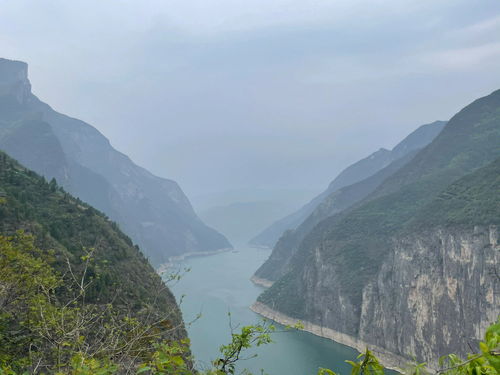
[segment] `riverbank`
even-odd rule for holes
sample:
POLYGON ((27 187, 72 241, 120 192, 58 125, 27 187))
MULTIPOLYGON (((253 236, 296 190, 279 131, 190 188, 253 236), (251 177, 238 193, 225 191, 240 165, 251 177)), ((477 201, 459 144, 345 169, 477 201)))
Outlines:
POLYGON ((257 277, 258 276, 253 275, 250 279, 253 283, 257 285, 262 287, 269 288, 273 285, 273 282, 269 280, 257 277))
MULTIPOLYGON (((209 256, 188 258, 184 262, 175 264, 173 269, 167 270, 166 279, 169 272, 185 268, 189 269, 178 282, 173 282, 171 288, 177 300, 182 300, 180 306, 185 322, 192 322, 202 313, 202 317, 192 324, 187 324, 187 329, 191 344, 191 349, 197 368, 202 369, 209 367, 212 361, 220 356, 219 347, 227 343, 231 336, 231 325, 240 327, 258 324, 260 317, 248 308, 264 290, 250 281, 254 271, 269 257, 269 251, 255 249, 242 245, 235 245, 235 250, 209 256), (232 318, 227 318, 230 311, 232 318)), ((261 374, 262 369, 269 375, 308 375, 317 374, 319 367, 330 368, 338 374, 349 374, 351 369, 345 360, 354 360, 358 354, 353 348, 301 331, 292 331, 273 336, 273 344, 251 349, 246 354, 250 357, 257 353, 259 357, 240 362, 237 373, 245 369, 254 374, 261 374)))
POLYGON ((386 368, 400 372, 410 360, 389 352, 384 349, 365 342, 349 335, 324 327, 305 321, 293 318, 272 309, 266 305, 256 301, 250 308, 254 312, 266 318, 286 326, 293 326, 300 322, 303 326, 302 330, 324 338, 329 339, 357 350, 358 352, 362 353, 368 348, 376 355, 382 365, 386 368))
POLYGON ((164 273, 176 263, 184 260, 188 258, 207 256, 214 255, 227 252, 235 250, 232 248, 225 248, 211 251, 194 252, 190 252, 177 256, 169 257, 167 262, 160 265, 155 271, 160 275, 164 273))
POLYGON ((265 250, 271 250, 274 248, 267 246, 263 245, 259 245, 249 244, 250 249, 251 248, 265 250))

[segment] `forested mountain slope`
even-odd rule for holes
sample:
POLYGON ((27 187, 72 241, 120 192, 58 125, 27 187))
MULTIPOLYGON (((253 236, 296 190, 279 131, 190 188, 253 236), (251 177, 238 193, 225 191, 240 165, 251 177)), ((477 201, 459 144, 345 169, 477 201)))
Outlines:
POLYGON ((91 284, 87 293, 88 300, 104 304, 112 303, 137 312, 147 307, 153 309, 158 314, 170 313, 174 322, 181 324, 180 314, 173 296, 137 247, 109 218, 97 210, 66 192, 53 181, 49 183, 42 177, 31 171, 26 169, 4 153, 0 151, 0 190, 2 195, 0 205, 0 229, 2 235, 11 235, 20 229, 34 235, 36 245, 46 252, 50 250, 54 260, 53 265, 61 273, 68 273, 68 263, 77 271, 85 263, 83 259, 92 249, 95 262, 90 265, 89 274, 100 275, 91 284))
POLYGON ((115 150, 104 136, 89 124, 58 113, 31 93, 31 86, 27 76, 27 64, 0 58, 0 147, 22 163, 49 179, 54 178, 68 191, 104 212, 117 222, 140 246, 149 259, 156 265, 166 261, 171 256, 194 252, 219 250, 231 246, 225 237, 207 226, 197 217, 189 201, 176 182, 155 176, 132 162, 127 156, 115 150))
POLYGON ((318 224, 306 237, 291 262, 291 270, 261 296, 259 301, 278 311, 372 344, 407 358, 415 354, 419 360, 433 360, 431 353, 438 353, 449 343, 447 338, 467 327, 465 338, 456 342, 457 351, 463 352, 467 338, 478 337, 480 327, 484 327, 493 315, 499 313, 499 286, 492 269, 498 266, 498 234, 499 216, 498 159, 500 150, 500 90, 477 100, 456 114, 432 143, 421 151, 407 164, 387 179, 370 195, 365 203, 347 212, 332 216, 318 224), (405 341, 405 337, 412 337, 411 342, 405 341))
POLYGON ((0 239, 2 250, 0 254, 0 305, 2 312, 0 319, 0 362, 28 366, 28 359, 51 372, 54 366, 66 366, 73 353, 84 351, 86 356, 108 355, 124 365, 133 365, 142 354, 153 350, 154 343, 160 340, 184 340, 186 336, 181 314, 174 297, 139 249, 107 216, 61 189, 54 180, 49 183, 34 172, 26 169, 4 153, 0 151, 0 239))
MULTIPOLYGON (((253 280, 268 284, 275 281, 289 270, 290 262, 305 236, 319 223, 330 216, 334 215, 352 207, 373 192, 380 184, 410 161, 418 151, 432 141, 440 133, 446 122, 437 121, 433 123, 421 126, 402 141, 389 153, 388 160, 394 160, 385 167, 361 181, 335 189, 337 178, 321 196, 321 200, 307 217, 298 225, 296 229, 285 232, 276 244, 270 257, 256 272, 253 280)), ((363 160, 356 165, 363 165, 363 160)), ((352 166, 345 170, 350 171, 352 166)), ((372 159, 378 159, 374 155, 372 159)), ((347 174, 352 175, 352 171, 347 174)))
MULTIPOLYGON (((441 121, 436 121, 434 123, 423 125, 418 128, 397 145, 390 151, 382 148, 363 159, 351 165, 344 170, 333 180, 325 191, 313 199, 297 211, 279 220, 271 225, 250 241, 250 244, 257 246, 264 246, 273 248, 285 231, 295 229, 309 217, 321 203, 331 195, 343 188, 361 181, 373 175, 395 161, 427 145, 437 136, 447 122, 441 121)), ((285 238, 284 241, 288 243, 293 240, 285 238)))

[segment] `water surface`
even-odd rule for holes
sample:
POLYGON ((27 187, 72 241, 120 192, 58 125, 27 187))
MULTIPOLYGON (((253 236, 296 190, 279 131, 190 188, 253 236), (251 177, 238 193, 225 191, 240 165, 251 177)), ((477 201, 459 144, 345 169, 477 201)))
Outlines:
MULTIPOLYGON (((249 310, 249 306, 254 302, 263 289, 255 285, 249 280, 253 273, 269 256, 271 251, 239 246, 236 251, 209 256, 190 258, 180 263, 180 267, 189 267, 190 270, 172 289, 178 300, 182 298, 181 309, 186 322, 192 321, 200 312, 202 317, 187 327, 192 349, 198 368, 208 367, 212 359, 217 358, 219 345, 230 342, 230 332, 228 312, 231 312, 231 322, 233 326, 254 324, 261 320, 260 316, 249 310)), ((243 367, 259 375, 263 368, 268 375, 315 375, 319 367, 325 367, 344 374, 350 373, 350 366, 343 362, 348 359, 352 360, 359 354, 353 349, 306 332, 290 331, 273 335, 274 343, 262 347, 248 354, 256 353, 258 357, 241 362, 243 367)), ((281 331, 284 327, 277 325, 277 329, 281 331)))

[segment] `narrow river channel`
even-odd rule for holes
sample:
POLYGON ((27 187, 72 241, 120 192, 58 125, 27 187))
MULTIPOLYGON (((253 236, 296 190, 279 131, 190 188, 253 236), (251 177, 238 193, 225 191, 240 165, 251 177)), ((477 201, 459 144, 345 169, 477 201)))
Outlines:
MULTIPOLYGON (((209 366, 211 360, 217 358, 219 346, 230 341, 230 323, 227 312, 231 312, 231 320, 233 327, 257 323, 262 318, 248 309, 263 289, 253 284, 250 279, 253 273, 269 256, 271 251, 241 246, 234 251, 209 256, 189 258, 176 265, 179 268, 191 268, 172 289, 178 300, 182 300, 181 307, 191 341, 192 351, 196 360, 197 367, 201 369, 209 366), (201 313, 201 317, 191 324, 188 323, 201 313)), ((249 359, 241 362, 240 368, 246 368, 254 374, 260 374, 262 369, 268 375, 315 375, 321 366, 345 374, 350 374, 350 366, 343 361, 354 359, 358 353, 350 348, 305 332, 291 331, 275 333, 273 337, 275 342, 248 353, 248 355, 257 354, 256 358, 249 359)), ((283 327, 278 325, 277 329, 281 331, 283 327)))

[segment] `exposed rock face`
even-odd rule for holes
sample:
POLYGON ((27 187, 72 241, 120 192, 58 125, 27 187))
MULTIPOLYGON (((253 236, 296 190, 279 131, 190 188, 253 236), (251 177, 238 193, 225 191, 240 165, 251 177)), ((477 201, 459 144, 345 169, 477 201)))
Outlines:
POLYGON ((126 156, 112 147, 108 139, 92 126, 84 122, 59 113, 32 94, 27 72, 27 64, 0 58, 0 147, 27 167, 49 179, 53 178, 69 192, 102 211, 119 224, 132 238, 155 265, 167 262, 170 257, 195 252, 210 252, 232 247, 225 237, 203 223, 195 213, 188 199, 175 181, 155 176, 145 169, 137 165, 126 156))
POLYGON ((471 351, 469 345, 475 347, 488 325, 495 321, 500 313, 500 276, 498 268, 500 264, 500 247, 498 243, 498 228, 494 226, 486 227, 477 226, 473 228, 436 229, 399 238, 394 241, 392 254, 382 266, 375 280, 364 288, 358 336, 362 340, 408 358, 414 356, 422 362, 451 352, 464 353, 471 351))
POLYGON ((498 228, 494 226, 477 226, 473 228, 448 229, 438 228, 394 239, 390 254, 383 263, 375 279, 363 288, 361 306, 354 306, 344 294, 336 281, 335 269, 326 262, 319 248, 315 251, 314 260, 309 262, 303 271, 301 286, 297 286, 297 294, 306 291, 302 316, 293 318, 278 312, 280 307, 260 302, 255 306, 255 311, 284 324, 292 324, 298 320, 303 320, 307 331, 329 338, 361 350, 367 346, 381 354, 386 365, 393 367, 402 365, 401 357, 409 360, 414 357, 419 361, 428 361, 431 367, 437 368, 437 358, 448 353, 466 353, 470 351, 469 345, 475 346, 489 324, 495 321, 500 313, 500 247, 498 243, 498 228))
POLYGON ((486 325, 492 323, 500 312, 498 227, 500 222, 500 89, 475 101, 453 116, 439 136, 408 163, 386 179, 365 201, 348 210, 323 220, 306 237, 290 262, 290 271, 280 278, 259 297, 258 301, 281 313, 352 337, 409 359, 414 356, 419 360, 435 364, 438 357, 449 352, 463 353, 469 350, 467 344, 480 337, 486 325))
POLYGON ((14 98, 20 104, 22 104, 29 100, 31 93, 31 85, 28 79, 28 65, 23 62, 0 59, 0 96, 9 96, 14 98))

